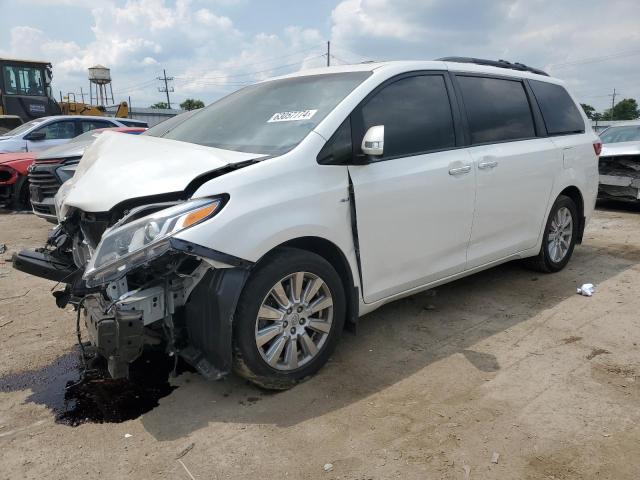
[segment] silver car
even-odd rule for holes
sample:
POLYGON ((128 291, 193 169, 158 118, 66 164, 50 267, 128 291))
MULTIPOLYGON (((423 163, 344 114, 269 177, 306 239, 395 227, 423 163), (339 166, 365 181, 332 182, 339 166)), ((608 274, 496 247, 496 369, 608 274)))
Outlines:
POLYGON ((78 115, 74 116, 54 116, 38 118, 28 122, 0 136, 0 153, 39 151, 55 146, 66 143, 73 138, 88 131, 100 128, 127 127, 133 126, 146 127, 146 122, 109 117, 87 116, 78 115))
POLYGON ((599 163, 599 199, 612 199, 628 201, 640 201, 640 120, 610 127, 600 134, 603 145, 599 163))

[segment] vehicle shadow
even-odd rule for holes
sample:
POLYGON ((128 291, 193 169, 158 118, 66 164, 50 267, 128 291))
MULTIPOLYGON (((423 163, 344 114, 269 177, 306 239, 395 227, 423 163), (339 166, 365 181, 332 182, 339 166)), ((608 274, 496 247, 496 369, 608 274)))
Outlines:
POLYGON ((599 200, 595 206, 600 210, 613 211, 634 213, 640 213, 640 201, 635 202, 631 202, 611 200, 599 200))
MULTIPOLYGON (((576 286, 589 282, 597 285, 640 263, 640 247, 633 245, 607 250, 606 246, 586 245, 577 248, 568 267, 558 274, 548 275, 528 271, 517 263, 506 264, 438 288, 433 292, 425 292, 387 305, 361 319, 357 335, 345 334, 331 360, 316 376, 288 391, 276 393, 266 392, 234 376, 219 382, 208 382, 195 374, 185 373, 174 380, 178 388, 160 401, 159 406, 142 417, 143 426, 158 440, 178 439, 212 423, 224 422, 289 426, 346 407, 409 377, 433 363, 459 353, 485 375, 500 369, 497 359, 491 354, 474 351, 474 345, 489 337, 530 319, 576 294, 576 286)), ((425 389, 424 400, 428 403, 429 391, 425 389)))

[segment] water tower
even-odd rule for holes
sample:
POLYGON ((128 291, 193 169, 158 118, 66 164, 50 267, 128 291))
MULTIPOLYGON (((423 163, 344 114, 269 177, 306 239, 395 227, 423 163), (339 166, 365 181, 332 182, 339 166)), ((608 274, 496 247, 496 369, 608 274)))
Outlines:
POLYGON ((88 69, 90 85, 90 103, 93 104, 95 98, 96 105, 105 107, 103 106, 110 101, 112 105, 114 102, 112 86, 111 82, 110 69, 101 65, 96 65, 88 69))

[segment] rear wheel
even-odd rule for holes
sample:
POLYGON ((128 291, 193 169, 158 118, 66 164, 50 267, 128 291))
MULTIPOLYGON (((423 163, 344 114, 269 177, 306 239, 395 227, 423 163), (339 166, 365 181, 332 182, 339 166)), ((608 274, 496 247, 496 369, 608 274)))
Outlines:
POLYGON ((577 238, 578 230, 578 216, 576 206, 572 199, 561 194, 552 207, 545 228, 541 249, 538 255, 526 261, 527 266, 535 270, 548 273, 562 270, 571 258, 577 238))
POLYGON ((16 190, 13 195, 11 202, 11 208, 18 210, 30 210, 31 208, 29 187, 29 183, 27 177, 21 177, 16 185, 16 190))
POLYGON ((325 364, 335 347, 344 325, 346 306, 344 288, 340 278, 330 263, 316 254, 293 248, 283 248, 268 257, 258 266, 249 279, 240 297, 234 321, 234 369, 238 374, 262 387, 272 389, 286 389, 316 372, 325 364))

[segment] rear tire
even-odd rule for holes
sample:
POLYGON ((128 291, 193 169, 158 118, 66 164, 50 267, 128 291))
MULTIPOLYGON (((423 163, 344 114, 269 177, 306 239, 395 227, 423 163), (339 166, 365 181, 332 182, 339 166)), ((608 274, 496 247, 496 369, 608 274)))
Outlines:
POLYGON ((30 210, 31 208, 29 187, 29 183, 27 178, 22 178, 17 185, 17 190, 14 192, 10 207, 15 210, 30 210))
POLYGON ((537 256, 525 260, 525 265, 532 270, 547 273, 558 272, 566 266, 572 255, 578 235, 579 219, 576 205, 570 197, 560 195, 556 200, 550 211, 543 235, 543 239, 540 251, 537 256))
POLYGON ((263 260, 251 274, 240 297, 234 318, 234 372, 265 389, 283 390, 290 388, 302 380, 317 372, 328 360, 335 348, 343 329, 346 313, 346 298, 342 280, 329 262, 319 255, 299 249, 286 247, 278 249, 263 260))

